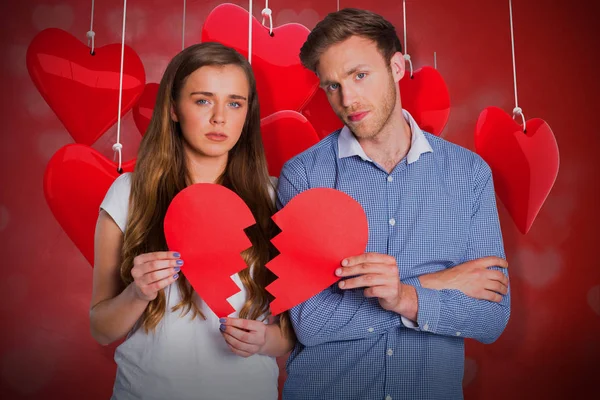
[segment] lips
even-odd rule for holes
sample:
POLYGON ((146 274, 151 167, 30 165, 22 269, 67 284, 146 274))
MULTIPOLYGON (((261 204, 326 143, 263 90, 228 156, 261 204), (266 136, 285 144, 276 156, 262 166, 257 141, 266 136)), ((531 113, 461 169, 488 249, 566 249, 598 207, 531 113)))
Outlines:
POLYGON ((348 119, 352 122, 358 122, 362 120, 369 112, 367 111, 363 111, 365 112, 359 112, 348 115, 348 119))
POLYGON ((209 140, 219 142, 225 141, 228 137, 228 136, 223 133, 215 132, 210 132, 212 133, 208 133, 205 135, 209 140))

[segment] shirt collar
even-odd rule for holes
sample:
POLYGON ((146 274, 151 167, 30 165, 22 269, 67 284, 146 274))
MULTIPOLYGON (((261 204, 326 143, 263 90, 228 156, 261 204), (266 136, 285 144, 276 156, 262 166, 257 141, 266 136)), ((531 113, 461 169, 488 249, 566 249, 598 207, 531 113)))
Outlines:
MULTIPOLYGON (((402 110, 403 115, 405 119, 409 124, 412 133, 411 146, 407 156, 407 163, 409 164, 418 160, 423 153, 434 152, 423 132, 408 111, 402 110)), ((358 156, 363 160, 372 162, 373 160, 368 157, 359 143, 348 127, 344 126, 341 131, 338 138, 338 149, 339 159, 352 156, 358 156)))

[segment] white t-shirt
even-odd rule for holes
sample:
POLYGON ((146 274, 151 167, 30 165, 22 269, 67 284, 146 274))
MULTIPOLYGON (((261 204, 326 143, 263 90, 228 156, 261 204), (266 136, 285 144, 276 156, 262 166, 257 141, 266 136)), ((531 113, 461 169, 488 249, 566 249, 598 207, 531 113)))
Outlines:
MULTIPOLYGON (((243 400, 273 400, 278 398, 278 377, 279 371, 275 358, 256 354, 245 359, 231 352, 220 332, 218 318, 195 293, 195 299, 207 320, 198 316, 192 320, 192 311, 182 318, 179 311, 174 313, 170 311, 181 299, 177 283, 165 288, 167 299, 167 311, 154 332, 145 333, 143 328, 134 328, 127 338, 115 351, 115 361, 118 367, 112 396, 113 400, 153 399, 160 400, 170 399, 243 400)), ((118 177, 107 193, 101 206, 113 219, 123 232, 127 223, 131 182, 131 174, 125 173, 118 177)), ((236 317, 246 299, 246 291, 239 277, 237 273, 231 277, 242 291, 228 298, 236 312, 229 316, 236 317)))

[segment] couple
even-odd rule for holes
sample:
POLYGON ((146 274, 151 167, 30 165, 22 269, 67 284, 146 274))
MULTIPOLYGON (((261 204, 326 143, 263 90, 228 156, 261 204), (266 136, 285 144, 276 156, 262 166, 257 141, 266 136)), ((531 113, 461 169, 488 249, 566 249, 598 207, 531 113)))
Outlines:
POLYGON ((380 16, 364 10, 346 9, 328 15, 310 34, 299 55, 303 64, 316 73, 332 107, 346 126, 286 163, 275 188, 268 175, 260 131, 259 107, 253 73, 246 59, 233 50, 216 43, 203 43, 186 48, 170 62, 162 79, 151 123, 140 145, 135 173, 122 175, 113 183, 102 204, 95 235, 95 263, 90 318, 92 337, 105 345, 128 336, 114 353, 118 368, 112 399, 224 399, 269 400, 278 398, 278 368, 275 358, 290 353, 283 395, 285 399, 461 399, 465 337, 491 344, 505 329, 510 314, 507 272, 490 168, 476 154, 422 131, 407 111, 402 110, 398 82, 406 72, 400 42, 393 26, 380 16), (264 266, 274 255, 269 243, 276 229, 270 217, 300 192, 316 187, 330 187, 347 193, 361 204, 369 220, 369 240, 366 254, 349 254, 336 272, 342 280, 277 318, 269 316, 269 294, 264 287, 277 278, 264 266), (186 186, 200 182, 221 184, 237 193, 248 205, 258 223, 248 233, 253 246, 242 254, 250 268, 231 277, 242 291, 229 299, 237 312, 220 320, 208 309, 179 272, 186 255, 167 250, 162 224, 169 202, 186 186))

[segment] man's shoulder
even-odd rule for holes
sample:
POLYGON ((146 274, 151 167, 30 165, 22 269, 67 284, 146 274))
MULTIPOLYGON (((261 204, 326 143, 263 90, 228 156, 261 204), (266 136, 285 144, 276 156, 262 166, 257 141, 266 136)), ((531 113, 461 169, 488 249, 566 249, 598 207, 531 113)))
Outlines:
POLYGON ((462 170, 466 169, 472 171, 473 168, 481 169, 479 168, 489 169, 489 167, 483 158, 477 153, 462 146, 440 137, 434 135, 427 132, 423 132, 433 150, 434 157, 440 162, 446 164, 453 169, 457 168, 462 170))

